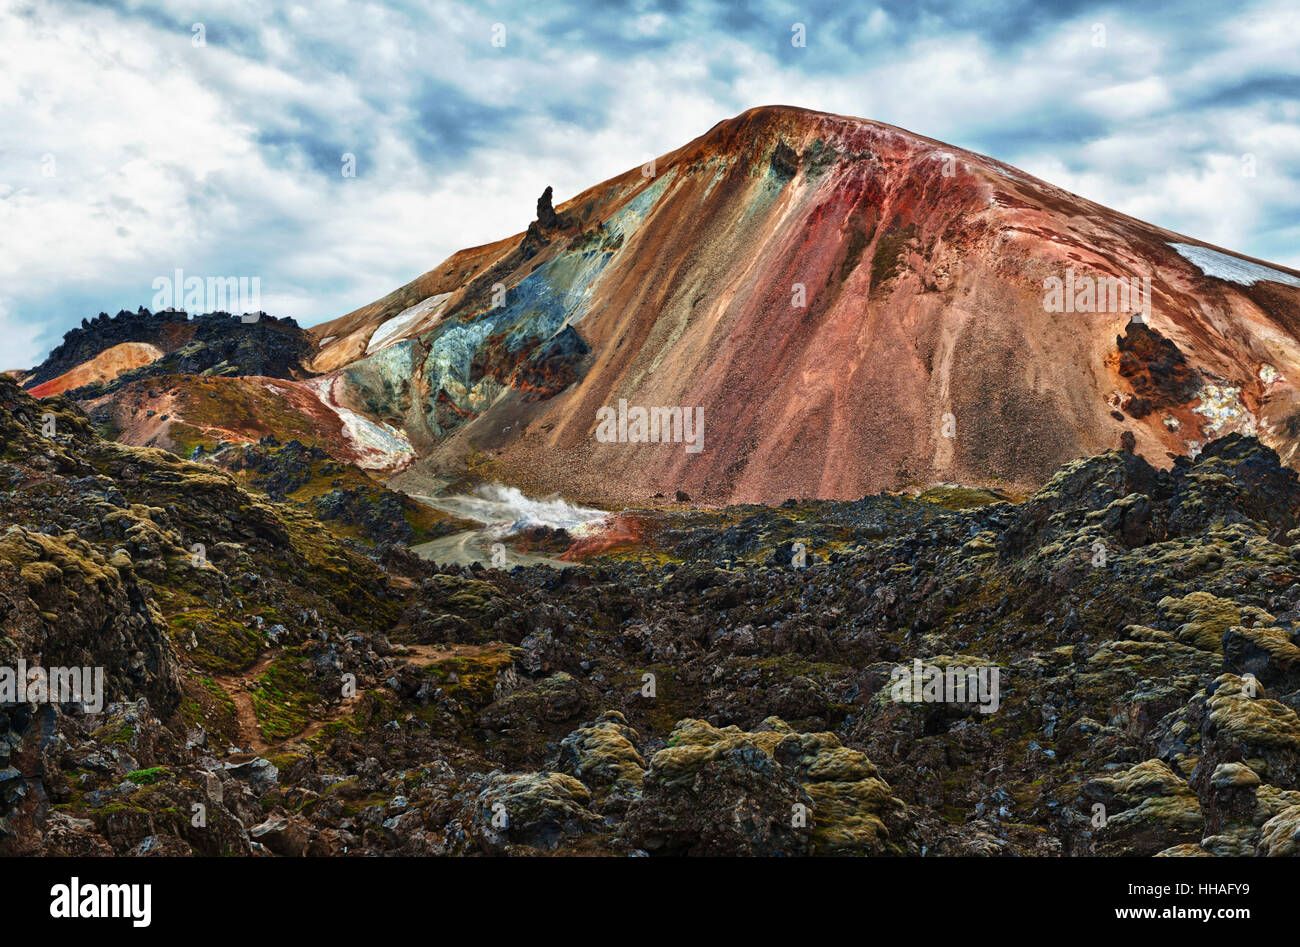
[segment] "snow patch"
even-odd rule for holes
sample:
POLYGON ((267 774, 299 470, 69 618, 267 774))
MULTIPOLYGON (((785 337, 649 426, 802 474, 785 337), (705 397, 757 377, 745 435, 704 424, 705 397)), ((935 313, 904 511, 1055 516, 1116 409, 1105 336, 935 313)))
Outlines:
POLYGON ((1270 281, 1300 287, 1300 279, 1283 272, 1204 247, 1170 242, 1170 246, 1186 259, 1198 267, 1205 275, 1243 285, 1250 285, 1259 281, 1270 281))
POLYGON ((338 415, 342 423, 343 433, 355 452, 357 465, 365 469, 397 469, 405 466, 415 458, 415 450, 403 432, 385 423, 377 423, 337 403, 334 397, 334 390, 341 376, 323 376, 304 382, 304 386, 312 390, 323 404, 338 415))
POLYGON ((370 338, 366 353, 370 354, 386 347, 400 336, 427 316, 439 314, 452 294, 445 293, 426 298, 387 320, 378 327, 370 338))

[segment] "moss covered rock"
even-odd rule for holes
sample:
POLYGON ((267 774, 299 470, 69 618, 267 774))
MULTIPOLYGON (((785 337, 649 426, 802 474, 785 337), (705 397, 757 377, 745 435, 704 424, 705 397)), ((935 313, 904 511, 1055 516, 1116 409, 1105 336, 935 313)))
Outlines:
POLYGON ((843 747, 833 733, 796 733, 779 718, 768 718, 752 733, 731 726, 720 730, 703 721, 689 719, 679 722, 669 739, 669 746, 654 755, 643 780, 643 793, 628 812, 629 839, 654 854, 903 854, 915 843, 905 805, 894 797, 865 754, 843 747))
POLYGON ((1177 845, 1199 843, 1205 827, 1197 793, 1162 760, 1148 760, 1114 776, 1096 777, 1084 785, 1083 795, 1095 817, 1093 847, 1095 853, 1105 855, 1153 855, 1177 845))
POLYGON ((616 711, 607 711, 597 719, 586 724, 562 739, 558 753, 557 768, 573 775, 590 787, 614 791, 631 791, 639 789, 646 769, 645 761, 635 746, 641 737, 629 726, 623 714, 616 711))
POLYGON ((493 771, 483 778, 481 790, 467 800, 459 820, 447 829, 453 851, 505 854, 514 846, 545 850, 552 850, 575 837, 598 830, 603 824, 601 819, 587 808, 591 801, 590 791, 576 778, 562 773, 504 773, 493 771))

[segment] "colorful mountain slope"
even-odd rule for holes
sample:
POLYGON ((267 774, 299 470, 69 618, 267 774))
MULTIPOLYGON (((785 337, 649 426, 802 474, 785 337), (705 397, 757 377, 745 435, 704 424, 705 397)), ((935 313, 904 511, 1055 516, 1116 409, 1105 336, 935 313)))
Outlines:
POLYGON ((327 385, 256 376, 231 377, 178 374, 135 380, 110 393, 79 400, 103 431, 126 444, 163 447, 188 457, 197 451, 211 453, 219 444, 250 444, 269 437, 320 448, 333 458, 388 475, 410 463, 415 455, 401 433, 373 422, 329 401, 327 385))
POLYGON ((1107 209, 993 160, 879 123, 780 106, 749 110, 644 168, 629 170, 552 209, 548 188, 526 233, 460 253, 382 300, 311 330, 320 344, 310 367, 330 374, 329 389, 337 404, 405 431, 421 458, 398 482, 413 484, 462 467, 467 455, 487 452, 505 477, 522 486, 595 501, 630 502, 681 489, 702 502, 856 497, 885 488, 945 481, 1032 488, 1064 461, 1133 440, 1139 453, 1158 465, 1227 432, 1256 432, 1290 463, 1300 439, 1300 290, 1296 274, 1238 257, 1107 209), (633 405, 703 408, 703 450, 691 454, 680 444, 603 443, 595 437, 598 411, 623 399, 633 405), (1130 324, 1130 306, 1099 312, 1048 312, 1046 280, 1150 279, 1150 321, 1130 324))
POLYGON ((124 342, 113 346, 57 377, 31 387, 30 392, 34 397, 46 397, 93 384, 112 381, 125 372, 151 364, 164 355, 161 349, 146 342, 124 342))

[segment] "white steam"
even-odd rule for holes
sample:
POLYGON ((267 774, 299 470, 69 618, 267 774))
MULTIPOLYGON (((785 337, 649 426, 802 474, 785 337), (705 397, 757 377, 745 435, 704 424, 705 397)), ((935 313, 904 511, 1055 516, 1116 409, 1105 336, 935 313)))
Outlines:
POLYGON ((580 534, 607 515, 604 511, 576 506, 556 496, 543 499, 529 498, 516 488, 497 484, 479 486, 472 494, 436 497, 418 497, 424 502, 453 515, 483 523, 495 533, 504 536, 537 526, 568 530, 580 534))

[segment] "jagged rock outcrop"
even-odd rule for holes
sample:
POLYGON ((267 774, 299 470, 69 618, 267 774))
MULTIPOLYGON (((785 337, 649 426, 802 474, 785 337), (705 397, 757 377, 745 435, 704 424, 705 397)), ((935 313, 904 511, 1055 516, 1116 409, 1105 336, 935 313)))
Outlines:
POLYGON ((261 313, 255 321, 245 322, 242 317, 220 312, 191 317, 183 311, 169 310, 152 313, 142 307, 136 314, 123 311, 110 318, 104 313, 65 334, 63 342, 24 379, 24 385, 38 397, 70 390, 74 398, 83 399, 105 395, 134 380, 178 374, 252 375, 279 378, 299 378, 307 375, 304 365, 316 348, 310 334, 290 318, 278 318, 261 313), (76 369, 119 347, 144 344, 157 352, 157 357, 142 363, 137 360, 119 360, 116 371, 102 373, 108 377, 84 379, 77 377, 76 369))

